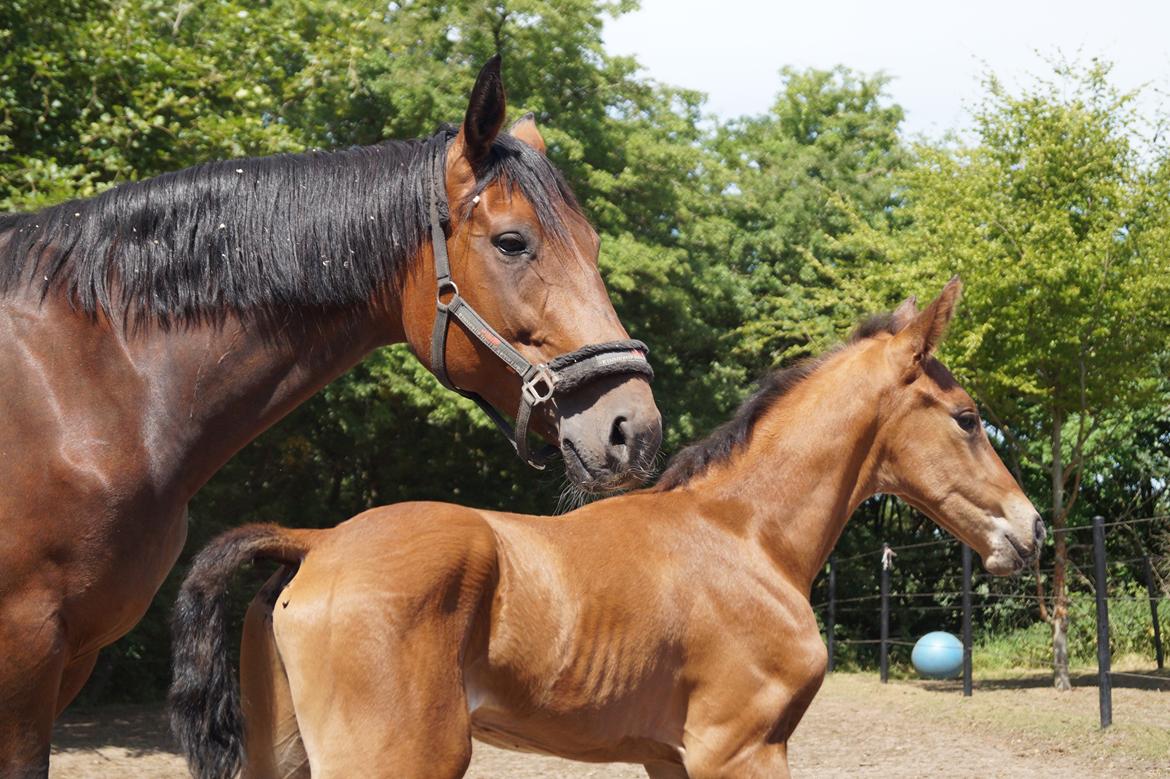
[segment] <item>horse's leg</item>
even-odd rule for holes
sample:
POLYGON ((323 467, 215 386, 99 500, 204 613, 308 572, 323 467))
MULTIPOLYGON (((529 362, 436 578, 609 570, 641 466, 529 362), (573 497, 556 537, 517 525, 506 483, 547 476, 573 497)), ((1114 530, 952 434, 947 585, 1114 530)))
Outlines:
POLYGON ((51 731, 66 662, 66 644, 57 598, 50 593, 40 594, 14 593, 0 604, 0 779, 20 779, 48 776, 51 731))
POLYGON ((470 718, 459 665, 459 636, 449 637, 426 627, 398 636, 367 620, 343 626, 333 623, 331 641, 311 642, 295 641, 296 649, 290 652, 282 632, 279 646, 288 662, 290 684, 313 778, 382 777, 397 779, 457 779, 463 776, 472 757, 470 718))
POLYGON ((788 761, 787 748, 787 742, 765 744, 741 761, 737 761, 729 776, 742 777, 748 777, 754 779, 788 779, 791 775, 788 761))
POLYGON ((294 709, 285 668, 276 646, 272 630, 272 611, 277 597, 289 578, 289 571, 283 568, 271 577, 249 606, 244 622, 240 661, 240 680, 241 702, 245 726, 245 764, 243 768, 243 779, 309 779, 309 766, 294 709))
POLYGON ((456 779, 463 776, 471 759, 471 723, 463 677, 466 654, 481 651, 476 627, 483 626, 497 563, 494 533, 476 514, 453 507, 437 518, 430 507, 403 516, 377 534, 358 523, 339 528, 329 544, 316 547, 278 599, 273 618, 273 632, 284 664, 313 779, 380 776, 397 779, 456 779))
POLYGON ((643 765, 650 779, 689 779, 689 775, 683 766, 664 763, 651 763, 643 765))
POLYGON ((63 671, 59 688, 55 711, 56 716, 60 715, 82 689, 90 677, 99 655, 100 650, 95 649, 88 654, 70 661, 63 671))
POLYGON ((687 776, 693 779, 787 779, 791 776, 788 763, 786 743, 762 743, 757 746, 739 750, 733 755, 723 756, 703 751, 688 754, 686 761, 687 776))

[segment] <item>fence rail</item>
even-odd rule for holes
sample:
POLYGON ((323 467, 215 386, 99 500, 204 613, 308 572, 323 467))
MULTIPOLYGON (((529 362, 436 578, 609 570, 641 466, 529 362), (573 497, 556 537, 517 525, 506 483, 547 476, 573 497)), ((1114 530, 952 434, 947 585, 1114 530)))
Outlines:
MULTIPOLYGON (((879 650, 879 673, 882 683, 887 683, 889 675, 889 649, 893 646, 914 646, 914 642, 890 638, 890 598, 905 600, 959 598, 958 604, 916 605, 915 611, 961 611, 962 674, 963 696, 972 696, 972 613, 977 610, 999 608, 997 603, 973 604, 972 550, 957 540, 948 539, 896 546, 885 544, 872 550, 843 557, 829 555, 826 600, 814 605, 814 610, 824 610, 829 673, 835 671, 837 648, 843 645, 876 645, 879 650), (962 566, 961 587, 958 591, 893 593, 890 589, 893 561, 900 551, 960 544, 962 566), (836 596, 840 564, 868 558, 877 560, 880 566, 879 593, 841 598, 836 596), (844 613, 862 613, 858 608, 839 609, 840 604, 860 604, 880 600, 880 638, 840 639, 835 635, 839 616, 844 613)), ((1112 724, 1112 679, 1119 676, 1170 682, 1167 677, 1111 670, 1109 602, 1149 601, 1157 669, 1162 670, 1166 662, 1157 603, 1165 597, 1159 594, 1155 585, 1153 563, 1170 557, 1146 555, 1110 561, 1106 555, 1106 529, 1170 519, 1164 516, 1112 521, 1096 515, 1091 525, 1058 529, 1053 533, 1092 532, 1091 544, 1093 555, 1092 580, 1088 579, 1094 591, 1097 632, 1096 638, 1100 720, 1102 729, 1112 724), (1147 587, 1147 596, 1108 595, 1108 566, 1141 563, 1147 587)), ((979 598, 1002 602, 1016 599, 1037 602, 1046 601, 1051 597, 1028 593, 989 593, 979 593, 979 598)), ((1053 569, 1035 569, 1026 575, 1052 574, 1053 569)), ((1070 569, 1076 569, 1069 560, 1070 569)))

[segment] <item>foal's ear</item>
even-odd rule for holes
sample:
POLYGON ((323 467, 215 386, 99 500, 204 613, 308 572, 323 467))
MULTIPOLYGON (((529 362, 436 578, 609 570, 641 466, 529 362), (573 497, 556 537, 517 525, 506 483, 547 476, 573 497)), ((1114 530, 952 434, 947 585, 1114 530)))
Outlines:
POLYGON ((469 99, 469 104, 459 136, 463 154, 474 170, 485 160, 504 121, 506 109, 505 95, 501 74, 501 58, 497 53, 486 62, 479 73, 469 99))
MULTIPOLYGON (((953 316, 962 290, 962 283, 957 275, 950 279, 938 297, 928 305, 926 309, 915 315, 895 337, 895 342, 910 353, 915 364, 919 364, 934 352, 944 335, 947 327, 953 316)), ((907 300, 895 313, 895 318, 911 301, 907 300)))
POLYGON ((894 311, 891 318, 891 324, 893 332, 897 333, 901 331, 912 322, 919 312, 917 306, 917 300, 916 296, 910 296, 903 301, 894 311))
POLYGON ((514 137, 532 147, 542 154, 546 153, 547 149, 546 144, 537 126, 534 114, 530 111, 510 126, 508 133, 514 137))

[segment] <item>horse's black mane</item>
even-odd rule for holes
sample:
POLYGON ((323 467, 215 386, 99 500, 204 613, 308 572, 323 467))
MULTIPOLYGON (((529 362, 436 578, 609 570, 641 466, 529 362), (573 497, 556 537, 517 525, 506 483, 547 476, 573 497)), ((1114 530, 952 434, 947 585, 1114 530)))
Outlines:
MULTIPOLYGON (((717 427, 706 437, 682 449, 673 456, 653 489, 664 491, 680 487, 704 473, 713 465, 727 461, 738 450, 749 442, 756 424, 772 406, 813 373, 843 347, 839 346, 818 356, 805 358, 790 366, 774 370, 760 381, 757 389, 744 400, 731 419, 717 427)), ((895 334, 896 327, 892 314, 882 313, 867 318, 856 327, 848 340, 850 344, 884 333, 895 334)))
MULTIPOLYGON (((164 323, 194 321, 228 311, 272 313, 294 307, 340 308, 368 302, 383 285, 397 285, 407 265, 428 238, 428 202, 433 152, 453 136, 454 129, 446 126, 429 139, 385 142, 369 147, 212 162, 138 182, 123 184, 90 199, 73 201, 28 214, 0 214, 0 296, 35 284, 44 296, 53 288, 63 288, 77 307, 92 315, 98 312, 164 323)), ((579 209, 563 178, 542 154, 509 135, 501 134, 477 174, 479 191, 496 179, 518 190, 531 203, 543 227, 562 237, 564 208, 579 209)))

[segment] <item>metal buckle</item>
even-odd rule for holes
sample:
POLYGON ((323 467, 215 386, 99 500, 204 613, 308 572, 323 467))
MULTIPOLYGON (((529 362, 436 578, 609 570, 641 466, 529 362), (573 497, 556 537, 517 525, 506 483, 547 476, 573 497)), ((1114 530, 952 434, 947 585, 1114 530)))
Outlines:
POLYGON ((449 306, 459 295, 459 290, 457 285, 451 278, 439 281, 436 294, 436 303, 439 309, 443 311, 447 310, 449 306), (447 303, 443 302, 443 296, 449 293, 451 297, 447 303))
POLYGON ((554 395, 557 377, 548 367, 545 363, 535 366, 535 373, 532 378, 524 382, 522 386, 522 394, 535 406, 547 401, 554 395), (541 386, 543 385, 543 392, 541 386))

